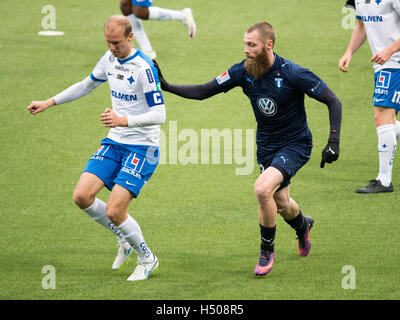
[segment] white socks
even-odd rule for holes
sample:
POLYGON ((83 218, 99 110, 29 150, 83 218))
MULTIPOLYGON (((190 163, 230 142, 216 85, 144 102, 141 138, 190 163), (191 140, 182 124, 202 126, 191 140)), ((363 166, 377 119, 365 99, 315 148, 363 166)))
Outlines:
POLYGON ((149 8, 149 15, 148 19, 151 20, 178 20, 182 22, 184 22, 186 17, 185 13, 181 11, 175 10, 166 9, 158 7, 152 7, 154 6, 150 7, 149 8))
POLYGON ((142 234, 140 227, 136 221, 128 214, 128 217, 122 224, 118 226, 118 228, 124 236, 124 238, 131 246, 136 252, 138 256, 139 261, 146 262, 153 261, 153 254, 147 246, 142 234))
POLYGON ((396 149, 396 136, 398 137, 400 133, 400 124, 397 120, 396 126, 392 124, 384 125, 377 128, 378 141, 379 163, 379 173, 376 179, 381 181, 384 186, 389 186, 391 182, 393 164, 393 160, 396 149), (395 129, 399 128, 399 130, 395 129))
POLYGON ((97 198, 95 198, 95 200, 93 204, 89 207, 82 210, 85 212, 95 221, 102 225, 114 234, 115 234, 119 241, 123 240, 123 236, 116 226, 109 220, 106 214, 106 204, 101 200, 97 198))
POLYGON ((110 231, 118 237, 118 241, 126 240, 136 252, 140 261, 148 262, 149 260, 153 261, 153 256, 151 251, 147 246, 142 234, 140 227, 136 221, 129 215, 127 219, 120 226, 116 227, 108 218, 106 214, 106 204, 101 200, 96 197, 94 203, 89 207, 82 210, 85 212, 95 221, 107 228, 110 231))
POLYGON ((151 44, 143 27, 141 19, 138 19, 133 13, 126 17, 128 18, 132 25, 132 30, 134 37, 138 44, 141 50, 145 52, 145 53, 149 53, 153 51, 153 49, 151 44))

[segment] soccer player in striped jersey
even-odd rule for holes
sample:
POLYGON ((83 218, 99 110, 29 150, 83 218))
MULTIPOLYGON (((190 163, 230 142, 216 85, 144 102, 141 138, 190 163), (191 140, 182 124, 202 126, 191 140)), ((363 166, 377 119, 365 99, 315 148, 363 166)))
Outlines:
POLYGON ((345 5, 355 7, 357 23, 345 53, 338 63, 340 71, 347 72, 352 56, 362 45, 368 39, 372 54, 370 61, 373 62, 375 85, 373 99, 375 124, 378 137, 379 171, 377 177, 369 182, 367 186, 357 189, 357 193, 369 194, 385 192, 393 192, 392 176, 393 162, 397 144, 400 139, 400 122, 395 119, 400 109, 400 0, 355 0, 347 1, 345 5))
POLYGON ((73 197, 76 204, 95 221, 104 226, 118 238, 119 249, 112 268, 117 269, 125 263, 133 249, 138 257, 138 265, 127 281, 145 280, 158 268, 158 260, 145 242, 140 226, 127 212, 131 200, 138 197, 141 189, 150 178, 156 168, 158 161, 160 126, 165 122, 165 108, 162 94, 159 88, 158 73, 152 61, 140 51, 133 47, 131 41, 133 36, 129 20, 122 16, 111 16, 104 25, 104 35, 109 49, 100 59, 90 75, 81 82, 76 83, 55 96, 44 101, 32 101, 27 108, 34 115, 44 111, 48 108, 75 100, 86 95, 103 83, 108 81, 110 87, 112 109, 108 108, 101 115, 101 120, 104 126, 110 129, 107 137, 102 140, 99 148, 90 158, 76 186, 73 197), (111 191, 107 204, 95 196, 104 186, 111 191))
POLYGON ((150 42, 145 31, 141 20, 157 20, 161 21, 170 20, 181 21, 187 29, 190 37, 194 38, 196 34, 196 27, 191 8, 186 8, 182 10, 173 10, 152 6, 154 0, 120 0, 120 6, 121 12, 129 19, 132 25, 134 36, 141 50, 153 60, 156 59, 157 55, 150 42))

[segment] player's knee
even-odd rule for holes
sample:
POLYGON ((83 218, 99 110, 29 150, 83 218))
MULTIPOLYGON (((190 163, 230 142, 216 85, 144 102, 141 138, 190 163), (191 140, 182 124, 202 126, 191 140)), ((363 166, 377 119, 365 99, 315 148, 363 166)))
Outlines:
POLYGON ((276 201, 277 211, 279 214, 284 213, 286 213, 288 211, 289 207, 289 201, 276 201))
POLYGON ((121 13, 125 16, 127 16, 131 14, 132 12, 131 0, 121 0, 120 3, 120 7, 121 13))
POLYGON ((112 204, 108 203, 106 205, 106 213, 107 217, 113 224, 118 226, 119 225, 122 223, 121 218, 121 209, 117 206, 111 203, 112 204))
POLYGON ((273 197, 273 188, 265 184, 259 183, 256 182, 254 186, 254 190, 256 198, 257 198, 258 202, 262 203, 273 197))
POLYGON ((73 200, 74 202, 79 208, 84 209, 90 207, 94 200, 94 197, 91 197, 86 194, 80 190, 76 188, 73 194, 73 200))
POLYGON ((374 116, 374 120, 376 127, 382 126, 382 122, 383 124, 381 113, 377 112, 375 112, 374 116))
POLYGON ((146 7, 132 6, 131 9, 132 13, 138 18, 146 20, 149 18, 149 11, 148 7, 146 7))

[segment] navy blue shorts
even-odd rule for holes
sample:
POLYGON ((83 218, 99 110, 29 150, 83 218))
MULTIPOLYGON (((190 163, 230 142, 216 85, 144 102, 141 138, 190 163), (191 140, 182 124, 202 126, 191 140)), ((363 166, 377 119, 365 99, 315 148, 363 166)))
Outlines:
POLYGON ((159 147, 120 144, 110 139, 106 138, 101 141, 101 146, 91 157, 83 171, 92 173, 102 180, 107 188, 111 191, 115 184, 120 185, 128 190, 137 198, 141 189, 150 178, 155 170, 157 166, 159 158, 159 147))
POLYGON ((265 153, 257 159, 258 163, 260 167, 260 174, 269 167, 273 167, 277 169, 282 173, 283 177, 283 181, 278 189, 279 190, 289 185, 291 179, 298 171, 302 167, 307 163, 311 156, 312 144, 311 142, 302 142, 296 141, 281 148, 271 153, 265 153))

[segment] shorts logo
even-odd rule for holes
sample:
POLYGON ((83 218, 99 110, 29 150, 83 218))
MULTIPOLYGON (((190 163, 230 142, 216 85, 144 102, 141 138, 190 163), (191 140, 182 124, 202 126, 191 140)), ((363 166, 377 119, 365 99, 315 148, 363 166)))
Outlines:
POLYGON ((264 115, 269 116, 274 116, 277 112, 277 106, 275 102, 272 99, 268 98, 260 98, 257 100, 257 104, 259 109, 264 115))
POLYGON ((392 102, 398 104, 400 104, 400 91, 398 91, 396 90, 393 95, 392 102))
POLYGON ((224 72, 217 77, 216 79, 219 85, 220 84, 221 84, 231 79, 229 74, 228 71, 226 71, 224 72))
POLYGON ((136 153, 132 158, 131 163, 133 165, 132 169, 136 170, 140 160, 140 159, 135 157, 136 153))
POLYGON ((379 88, 388 89, 389 87, 390 82, 391 72, 385 71, 380 71, 380 72, 377 78, 376 83, 376 87, 379 88))

